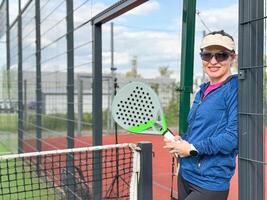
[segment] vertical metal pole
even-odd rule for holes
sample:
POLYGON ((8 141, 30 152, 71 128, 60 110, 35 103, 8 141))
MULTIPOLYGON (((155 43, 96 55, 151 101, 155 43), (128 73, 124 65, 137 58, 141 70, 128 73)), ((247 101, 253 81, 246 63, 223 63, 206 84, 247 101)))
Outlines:
POLYGON ((6 0, 6 46, 7 62, 7 69, 9 72, 10 66, 10 34, 9 19, 9 0, 6 0))
POLYGON ((73 148, 74 146, 74 54, 73 49, 74 45, 73 38, 73 0, 66 0, 67 8, 67 103, 68 101, 67 109, 68 123, 67 121, 68 132, 67 130, 68 138, 68 148, 73 148))
POLYGON ((40 17, 40 0, 36 0, 35 3, 35 10, 36 16, 35 16, 36 36, 36 125, 37 123, 36 130, 36 136, 37 140, 36 143, 37 151, 41 151, 42 147, 41 148, 42 129, 41 131, 42 121, 42 89, 41 80, 42 82, 41 75, 41 36, 40 17))
MULTIPOLYGON (((101 24, 96 24, 92 23, 92 43, 93 47, 92 52, 92 60, 93 58, 92 65, 93 87, 93 94, 92 98, 93 102, 92 115, 93 133, 93 146, 102 145, 102 126, 103 122, 102 115, 102 37, 101 24)), ((101 152, 97 151, 93 153, 93 180, 95 180, 93 183, 93 199, 96 200, 102 199, 102 173, 101 152)))
POLYGON ((7 58, 6 56, 7 62, 6 61, 7 65, 7 91, 8 99, 11 106, 11 94, 10 89, 11 91, 10 74, 10 35, 9 18, 9 0, 6 0, 6 54, 7 58))
POLYGON ((239 53, 238 57, 239 69, 239 84, 238 97, 239 103, 238 107, 239 115, 239 162, 238 166, 239 170, 239 200, 264 200, 264 166, 264 146, 263 123, 263 70, 264 48, 264 0, 239 0, 239 53), (253 160, 258 161, 258 162, 251 161, 253 160), (254 19, 260 19, 255 21, 254 19))
POLYGON ((82 130, 83 114, 83 81, 78 75, 78 114, 77 131, 77 135, 80 136, 81 136, 82 130))
MULTIPOLYGON (((40 0, 35 0, 35 24, 36 30, 35 28, 36 36, 36 48, 35 52, 36 58, 36 139, 37 137, 36 144, 36 151, 42 151, 42 141, 41 143, 42 135, 42 128, 41 130, 42 124, 42 88, 41 81, 42 83, 41 74, 41 33, 40 14, 40 0)), ((38 174, 39 176, 40 174, 40 168, 41 158, 37 156, 36 170, 38 174)))
POLYGON ((114 133, 114 121, 112 115, 112 104, 116 89, 114 83, 115 85, 115 81, 116 73, 115 75, 116 68, 114 66, 114 24, 115 23, 111 22, 111 91, 111 98, 109 114, 110 115, 109 117, 110 129, 111 133, 114 133))
POLYGON ((24 107, 23 106, 24 110, 23 108, 24 116, 24 128, 27 129, 27 116, 28 118, 27 113, 27 80, 24 80, 23 85, 24 90, 23 92, 24 96, 23 100, 24 104, 23 103, 24 107))
POLYGON ((112 89, 110 82, 110 78, 108 76, 106 81, 107 83, 107 122, 106 120, 107 126, 107 133, 110 134, 111 132, 111 117, 110 119, 111 115, 111 96, 110 92, 112 89))
POLYGON ((42 108, 42 114, 45 115, 46 113, 46 94, 42 92, 41 96, 42 95, 41 99, 42 98, 41 106, 42 108))
POLYGON ((181 95, 180 93, 180 98, 179 129, 180 133, 184 133, 187 129, 187 123, 186 119, 189 112, 190 106, 190 95, 193 89, 193 76, 194 54, 194 48, 195 26, 195 22, 196 4, 196 0, 183 0, 183 16, 182 33, 181 66, 180 89, 181 95))
POLYGON ((18 153, 22 153, 23 151, 23 140, 24 128, 23 105, 23 80, 22 61, 22 21, 21 16, 22 18, 21 7, 21 0, 19 0, 19 6, 18 25, 18 153))
MULTIPOLYGON (((67 126, 67 148, 74 148, 74 93, 74 48, 73 31, 74 27, 73 16, 73 0, 66 0, 67 16, 66 15, 67 27, 67 119, 68 117, 67 126)), ((75 199, 75 194, 74 196, 75 188, 75 183, 74 176, 75 178, 74 172, 75 174, 74 167, 74 160, 73 153, 69 153, 67 157, 67 173, 69 189, 68 195, 68 199, 75 199)))
POLYGON ((152 174, 153 174, 152 171, 152 143, 150 142, 141 142, 137 144, 139 145, 137 146, 141 148, 140 165, 140 177, 138 185, 138 200, 151 200, 153 199, 152 174))

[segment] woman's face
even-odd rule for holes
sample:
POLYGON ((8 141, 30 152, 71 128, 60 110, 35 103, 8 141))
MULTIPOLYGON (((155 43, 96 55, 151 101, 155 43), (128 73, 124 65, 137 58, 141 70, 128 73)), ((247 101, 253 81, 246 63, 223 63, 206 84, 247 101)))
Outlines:
POLYGON ((225 48, 220 46, 211 46, 203 49, 202 56, 202 62, 204 71, 208 76, 212 84, 216 83, 221 82, 227 79, 227 78, 231 73, 230 67, 234 62, 235 58, 235 54, 231 52, 225 48))

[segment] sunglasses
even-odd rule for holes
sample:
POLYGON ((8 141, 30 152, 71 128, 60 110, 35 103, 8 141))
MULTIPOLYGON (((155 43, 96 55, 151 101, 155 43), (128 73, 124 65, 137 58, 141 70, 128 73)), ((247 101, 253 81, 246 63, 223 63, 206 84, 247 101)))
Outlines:
POLYGON ((222 62, 228 59, 230 55, 231 57, 232 53, 228 52, 219 52, 215 53, 207 52, 201 52, 200 55, 202 60, 208 62, 214 57, 212 56, 214 56, 217 62, 222 62))

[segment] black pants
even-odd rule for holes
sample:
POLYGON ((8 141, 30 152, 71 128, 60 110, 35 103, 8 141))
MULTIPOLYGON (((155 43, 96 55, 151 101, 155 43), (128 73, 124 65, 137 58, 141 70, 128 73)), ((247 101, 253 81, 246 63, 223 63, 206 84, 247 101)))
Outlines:
POLYGON ((227 200, 228 194, 229 194, 229 190, 223 191, 212 191, 204 189, 192 184, 185 180, 179 175, 178 178, 178 200, 227 200))

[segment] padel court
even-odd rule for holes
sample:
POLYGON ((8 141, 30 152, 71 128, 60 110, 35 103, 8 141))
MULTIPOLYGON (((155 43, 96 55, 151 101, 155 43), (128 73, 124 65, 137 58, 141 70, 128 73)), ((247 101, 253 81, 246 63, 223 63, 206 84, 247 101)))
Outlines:
MULTIPOLYGON (((126 200, 174 200, 177 196, 177 167, 167 150, 163 149, 164 144, 162 134, 168 130, 168 124, 176 134, 185 132, 187 128, 186 120, 193 95, 194 48, 196 9, 197 0, 181 0, 177 12, 181 13, 180 56, 174 60, 179 63, 179 83, 168 77, 172 72, 165 66, 161 67, 162 76, 151 79, 142 78, 137 70, 138 58, 134 54, 131 63, 131 71, 127 71, 115 62, 117 57, 127 58, 126 54, 116 54, 114 47, 114 37, 118 46, 123 46, 127 37, 121 32, 126 28, 137 28, 123 25, 123 20, 115 22, 122 26, 115 30, 113 22, 121 16, 131 17, 134 12, 146 12, 147 6, 155 5, 155 1, 143 0, 113 0, 104 2, 89 0, 64 0, 60 1, 42 0, 18 0, 16 6, 12 0, 1 0, 0 5, 0 43, 4 61, 1 73, 0 130, 1 153, 0 158, 0 200, 18 199, 51 200, 119 199, 126 200), (152 86, 147 89, 146 84, 152 86), (17 12, 13 13, 14 6, 17 12), (105 26, 110 23, 110 27, 105 26)), ((229 200, 267 200, 266 164, 267 156, 267 119, 266 16, 267 4, 266 0, 239 0, 238 48, 238 85, 239 152, 236 171, 231 183, 229 200)), ((125 49, 134 49, 136 45, 145 41, 136 40, 136 34, 127 34, 134 39, 125 49)), ((169 31, 162 34, 164 37, 173 31, 169 31)), ((148 35, 142 30, 143 39, 148 35)), ((144 57, 152 54, 149 49, 144 57)))

